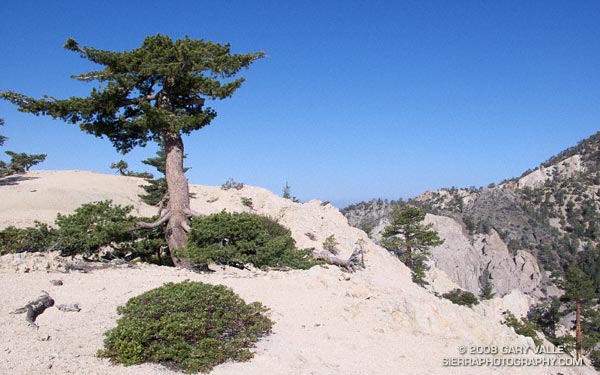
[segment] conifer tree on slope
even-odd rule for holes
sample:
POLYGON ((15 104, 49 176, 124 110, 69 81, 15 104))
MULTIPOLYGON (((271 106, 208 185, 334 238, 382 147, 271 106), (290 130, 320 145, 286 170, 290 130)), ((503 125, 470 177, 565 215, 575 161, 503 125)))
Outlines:
POLYGON ((577 359, 581 358, 582 354, 582 338, 581 315, 581 311, 583 306, 591 304, 594 301, 595 293, 593 282, 580 268, 573 264, 569 267, 565 273, 565 278, 561 285, 565 292, 561 299, 570 302, 574 302, 576 314, 575 320, 576 340, 576 351, 577 359))
POLYGON ((188 184, 183 167, 184 147, 182 137, 209 124, 216 117, 216 112, 205 104, 206 100, 227 99, 242 85, 244 78, 232 79, 243 68, 248 68, 254 61, 263 57, 263 52, 232 54, 229 46, 202 40, 186 38, 173 41, 170 37, 159 34, 147 37, 139 48, 123 52, 116 52, 81 46, 74 39, 68 39, 64 47, 68 50, 79 53, 81 57, 103 66, 102 70, 77 75, 72 78, 87 82, 97 81, 102 85, 92 89, 90 96, 59 99, 48 96, 36 99, 11 91, 0 92, 0 97, 17 105, 20 111, 49 116, 80 126, 82 130, 98 137, 107 137, 118 151, 126 153, 136 146, 144 146, 151 141, 164 145, 166 156, 165 176, 167 181, 169 198, 167 209, 162 212, 162 216, 154 223, 139 223, 138 227, 155 227, 167 223, 166 238, 175 265, 183 267, 189 266, 187 260, 176 258, 174 250, 187 246, 189 219, 191 215, 188 184))
MULTIPOLYGON (((26 172, 33 166, 38 164, 44 161, 46 157, 46 154, 34 154, 18 153, 11 151, 6 151, 4 152, 12 158, 8 163, 0 160, 0 178, 12 175, 26 172)), ((0 146, 2 146, 7 139, 7 137, 0 135, 0 146)), ((4 125, 4 120, 0 118, 0 126, 4 125)))
POLYGON ((427 259, 429 248, 443 244, 444 240, 440 238, 437 232, 432 229, 432 224, 423 224, 426 214, 426 212, 409 205, 402 207, 394 206, 391 216, 391 224, 385 227, 382 234, 384 246, 394 252, 412 272, 413 281, 421 285, 426 285, 424 263, 427 259))

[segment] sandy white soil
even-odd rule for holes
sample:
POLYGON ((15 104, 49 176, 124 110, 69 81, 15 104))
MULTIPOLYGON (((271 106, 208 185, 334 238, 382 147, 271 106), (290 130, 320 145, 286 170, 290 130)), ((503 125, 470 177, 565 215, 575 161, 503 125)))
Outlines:
MULTIPOLYGON (((103 333, 116 325, 116 308, 132 297, 171 281, 194 280, 229 286, 248 302, 259 301, 271 309, 269 313, 275 324, 273 333, 257 345, 254 359, 246 363, 227 363, 216 368, 212 373, 217 375, 302 374, 500 374, 594 374, 589 368, 531 366, 527 367, 443 367, 443 358, 462 357, 458 352, 460 346, 495 346, 499 347, 532 346, 532 342, 499 323, 496 315, 451 304, 412 283, 407 269, 383 249, 370 242, 364 232, 350 227, 336 208, 318 201, 299 204, 280 198, 261 188, 245 187, 241 190, 224 191, 218 187, 192 186, 192 192, 197 193, 191 207, 202 213, 250 210, 241 204, 240 197, 252 198, 255 212, 276 218, 291 229, 299 247, 317 247, 332 233, 340 243, 340 255, 347 258, 360 238, 367 242, 366 269, 349 275, 334 267, 315 267, 308 271, 268 272, 215 267, 215 274, 199 274, 177 269, 150 265, 116 266, 83 273, 77 271, 63 272, 69 260, 57 258, 56 254, 24 255, 7 255, 0 258, 0 374, 172 374, 176 373, 157 365, 123 367, 95 357, 96 351, 102 347, 103 333), (58 304, 79 303, 81 312, 61 312, 54 306, 38 317, 39 330, 29 327, 22 316, 9 313, 37 296, 46 290, 58 304), (50 280, 63 280, 63 286, 53 286, 50 280), (315 241, 305 234, 311 233, 315 241)), ((13 185, 0 185, 0 226, 30 224, 35 220, 51 222, 56 212, 70 212, 84 202, 112 198, 116 203, 133 204, 139 214, 150 215, 155 210, 137 201, 139 179, 103 175, 78 171, 39 171, 30 173, 13 185)), ((529 358, 541 357, 530 353, 529 358)))

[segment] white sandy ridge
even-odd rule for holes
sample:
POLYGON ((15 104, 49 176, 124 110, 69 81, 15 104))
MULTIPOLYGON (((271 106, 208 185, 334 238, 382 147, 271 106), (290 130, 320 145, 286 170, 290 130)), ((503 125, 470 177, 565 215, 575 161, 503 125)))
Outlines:
MULTIPOLYGON (((255 213, 272 216, 291 229, 299 247, 317 247, 332 233, 340 243, 342 257, 349 256, 357 240, 367 241, 366 269, 345 277, 340 269, 333 267, 314 267, 308 271, 270 272, 218 268, 214 274, 198 274, 179 269, 149 265, 121 266, 84 273, 77 272, 61 273, 63 261, 51 254, 29 255, 8 255, 0 258, 0 281, 2 285, 0 311, 0 374, 176 374, 158 365, 123 367, 94 356, 102 346, 104 332, 116 325, 116 308, 132 297, 171 281, 194 280, 229 286, 248 302, 259 301, 270 308, 270 316, 275 322, 272 334, 258 344, 253 360, 246 363, 227 363, 216 368, 212 373, 217 375, 302 374, 341 374, 348 375, 383 374, 594 374, 590 368, 532 366, 518 367, 477 366, 473 367, 444 367, 444 358, 477 358, 481 356, 459 354, 460 346, 533 347, 532 340, 517 335, 509 328, 500 324, 491 307, 474 310, 442 300, 411 282, 408 269, 383 249, 370 241, 364 232, 349 226, 345 218, 332 206, 315 200, 304 204, 293 203, 260 188, 246 186, 242 189, 225 191, 217 187, 192 186, 191 191, 196 194, 191 208, 204 214, 222 211, 248 211, 239 198, 252 198, 255 213), (38 317, 39 330, 28 327, 22 316, 8 314, 38 296, 42 290, 48 291, 58 304, 80 303, 81 312, 61 312, 53 306, 38 317), (64 285, 55 287, 49 281, 61 279, 64 285), (315 241, 305 234, 311 233, 315 241)), ((36 171, 27 174, 13 185, 0 185, 0 227, 30 225, 36 220, 52 222, 57 212, 69 213, 84 202, 108 199, 120 204, 132 204, 139 215, 152 215, 156 211, 138 201, 140 179, 105 175, 79 171, 36 171)), ((557 358, 551 355, 536 355, 529 352, 527 358, 557 358)))

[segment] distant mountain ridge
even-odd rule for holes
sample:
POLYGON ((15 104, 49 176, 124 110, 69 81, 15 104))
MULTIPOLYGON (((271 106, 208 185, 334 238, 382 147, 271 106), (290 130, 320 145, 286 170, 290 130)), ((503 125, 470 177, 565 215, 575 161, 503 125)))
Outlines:
MULTIPOLYGON (((600 136, 599 132, 543 162, 537 169, 527 171, 519 178, 509 179, 498 185, 491 184, 486 188, 453 188, 426 192, 409 200, 409 203, 419 207, 431 214, 449 217, 459 222, 468 235, 488 234, 493 231, 497 232, 512 253, 523 250, 531 252, 545 270, 558 275, 570 264, 575 262, 600 285, 600 228, 598 224, 600 216, 600 136)), ((350 224, 369 232, 388 216, 393 206, 405 204, 407 202, 376 200, 351 205, 342 210, 350 224)))

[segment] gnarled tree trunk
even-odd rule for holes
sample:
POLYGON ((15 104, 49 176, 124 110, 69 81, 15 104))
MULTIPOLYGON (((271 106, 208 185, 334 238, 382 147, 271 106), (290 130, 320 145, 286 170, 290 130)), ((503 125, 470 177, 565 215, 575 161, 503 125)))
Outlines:
POLYGON ((176 249, 187 246, 188 235, 186 230, 189 228, 189 216, 186 212, 190 212, 190 203, 188 182, 184 174, 183 160, 184 158, 184 148, 182 139, 179 133, 169 132, 164 135, 164 141, 166 156, 166 164, 165 173, 168 189, 169 200, 166 212, 170 215, 167 225, 166 234, 166 238, 173 261, 176 266, 185 268, 189 268, 189 263, 186 259, 178 258, 175 253, 176 249))

